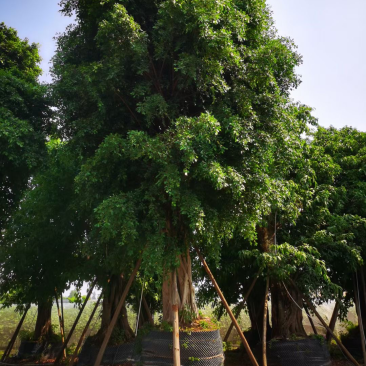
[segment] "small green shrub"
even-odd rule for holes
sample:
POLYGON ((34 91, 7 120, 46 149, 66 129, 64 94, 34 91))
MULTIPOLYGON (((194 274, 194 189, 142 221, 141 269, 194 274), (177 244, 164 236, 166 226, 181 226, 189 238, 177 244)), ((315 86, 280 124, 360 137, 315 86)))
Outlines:
POLYGON ((19 336, 21 340, 22 341, 33 341, 34 339, 34 331, 22 330, 19 332, 19 336))
POLYGON ((229 342, 223 342, 223 350, 224 352, 229 351, 231 351, 233 349, 232 342, 228 341, 229 342))
POLYGON ((200 319, 199 324, 202 329, 209 329, 209 325, 208 322, 205 321, 205 320, 201 320, 200 319))
POLYGON ((160 327, 163 331, 169 332, 173 332, 173 326, 166 321, 162 321, 160 327))
POLYGON ((191 309, 187 306, 186 306, 180 311, 179 312, 179 317, 182 323, 185 324, 192 324, 192 323, 196 318, 196 313, 191 309))

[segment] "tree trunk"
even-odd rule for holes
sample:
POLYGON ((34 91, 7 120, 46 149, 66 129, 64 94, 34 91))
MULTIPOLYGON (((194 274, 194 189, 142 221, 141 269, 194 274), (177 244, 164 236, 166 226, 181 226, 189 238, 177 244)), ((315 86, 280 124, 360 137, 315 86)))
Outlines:
MULTIPOLYGON (((107 331, 109 325, 113 317, 116 308, 121 297, 126 284, 124 278, 118 275, 112 275, 109 282, 103 298, 102 307, 101 327, 97 334, 96 338, 97 342, 102 342, 104 338, 107 331)), ((113 341, 122 342, 131 340, 134 336, 134 333, 131 328, 128 322, 127 314, 127 310, 125 305, 123 305, 121 312, 113 332, 116 336, 113 341), (123 329, 123 336, 117 336, 117 334, 120 335, 123 329)))
MULTIPOLYGON (((190 257, 189 250, 187 250, 186 255, 179 255, 180 265, 178 269, 169 273, 166 277, 163 283, 162 295, 163 301, 163 320, 173 324, 174 316, 172 309, 172 295, 177 288, 178 294, 177 298, 178 306, 180 311, 184 310, 187 315, 189 311, 189 314, 192 321, 198 318, 198 311, 195 299, 195 293, 192 281, 191 259, 190 257), (173 276, 177 276, 177 281, 174 281, 173 276)), ((182 313, 180 321, 182 324, 187 323, 187 316, 184 316, 182 313)))
MULTIPOLYGON (((250 344, 256 344, 262 341, 263 328, 264 310, 264 302, 263 293, 265 290, 265 286, 261 282, 257 289, 248 300, 247 303, 248 312, 251 324, 251 328, 248 337, 248 341, 250 341, 250 344), (259 293, 262 292, 262 294, 259 293)), ((267 307, 266 328, 266 335, 267 339, 271 338, 272 329, 269 323, 268 309, 267 307)))
POLYGON ((283 285, 279 284, 272 284, 271 289, 272 317, 272 338, 289 338, 292 334, 301 337, 307 337, 302 323, 303 319, 302 312, 296 304, 302 307, 303 303, 301 294, 291 285, 286 285, 289 295, 283 285))
POLYGON ((52 301, 48 301, 50 302, 40 303, 38 305, 38 310, 37 317, 34 334, 34 339, 39 341, 42 337, 47 339, 52 333, 51 321, 52 301))

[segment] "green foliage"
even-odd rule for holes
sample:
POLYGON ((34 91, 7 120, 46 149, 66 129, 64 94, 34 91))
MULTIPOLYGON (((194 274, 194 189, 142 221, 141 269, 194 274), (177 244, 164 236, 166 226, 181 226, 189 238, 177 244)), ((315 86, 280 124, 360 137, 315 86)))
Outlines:
POLYGON ((48 146, 48 153, 43 166, 33 178, 31 187, 25 193, 22 199, 22 204, 8 221, 7 226, 1 241, 0 262, 2 266, 0 290, 0 297, 5 305, 49 302, 55 295, 55 288, 60 292, 67 288, 69 282, 81 280, 83 275, 83 259, 81 252, 85 224, 79 215, 75 206, 74 180, 78 167, 78 161, 70 152, 67 145, 51 142, 48 146))
POLYGON ((179 311, 179 318, 181 323, 188 325, 192 324, 192 323, 196 318, 196 313, 186 305, 183 309, 179 311))
POLYGON ((124 1, 80 2, 65 0, 60 4, 65 15, 75 11, 77 22, 58 38, 58 46, 53 65, 54 85, 53 89, 60 119, 60 132, 83 157, 83 165, 76 182, 83 214, 90 218, 89 237, 85 252, 95 254, 107 269, 115 273, 123 271, 119 258, 124 257, 127 264, 145 248, 143 255, 145 272, 151 276, 158 275, 161 280, 165 272, 176 265, 176 257, 192 244, 200 246, 209 257, 217 258, 223 245, 236 236, 254 243, 256 238, 256 225, 276 206, 283 210, 291 222, 299 215, 299 205, 313 176, 303 173, 308 168, 301 158, 308 145, 301 137, 315 121, 308 107, 290 102, 289 92, 300 83, 294 69, 302 62, 292 41, 278 36, 264 0, 198 1, 194 0, 124 1), (295 163, 290 180, 282 178, 295 163))
POLYGON ((12 28, 6 27, 4 23, 0 23, 0 184, 2 188, 0 194, 0 230, 2 231, 11 212, 18 204, 22 194, 28 183, 30 176, 41 163, 46 152, 45 143, 45 134, 50 132, 50 122, 51 112, 49 98, 47 94, 47 87, 38 83, 37 78, 41 71, 38 65, 40 61, 37 45, 29 45, 27 40, 18 39, 17 32, 12 28))
POLYGON ((229 351, 231 351, 233 349, 232 344, 232 343, 228 341, 229 342, 223 342, 223 350, 224 352, 229 351))
POLYGON ((41 74, 41 70, 38 64, 40 63, 41 59, 38 52, 38 45, 34 43, 33 44, 29 44, 27 39, 23 40, 19 38, 15 29, 8 27, 2 22, 0 25, 0 70, 10 70, 15 72, 22 77, 30 80, 34 80, 41 74))
POLYGON ((201 328, 206 330, 210 328, 210 327, 207 321, 203 320, 200 320, 199 323, 199 325, 201 328))
POLYGON ((163 320, 161 323, 160 327, 161 329, 162 330, 166 332, 173 332, 173 326, 169 323, 168 322, 163 320))
POLYGON ((19 335, 21 341, 34 341, 34 331, 22 330, 20 330, 19 335))

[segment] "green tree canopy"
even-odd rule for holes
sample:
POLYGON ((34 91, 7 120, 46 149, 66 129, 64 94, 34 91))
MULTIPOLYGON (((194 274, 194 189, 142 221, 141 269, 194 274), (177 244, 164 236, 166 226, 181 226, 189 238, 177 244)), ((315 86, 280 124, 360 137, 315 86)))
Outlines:
POLYGON ((40 60, 37 45, 28 43, 28 41, 19 39, 15 30, 7 27, 1 22, 0 27, 0 231, 2 231, 11 211, 18 203, 22 193, 28 183, 30 176, 37 166, 41 165, 42 157, 46 153, 45 144, 45 134, 49 130, 51 113, 46 95, 47 87, 38 83, 37 79, 41 71, 38 65, 40 60))
MULTIPOLYGON (((86 159, 77 180, 83 207, 93 217, 92 235, 101 255, 108 256, 105 247, 123 247, 125 252, 132 257, 145 246, 145 265, 162 274, 179 262, 179 256, 193 244, 203 247, 207 255, 218 254, 222 242, 231 239, 235 233, 249 240, 255 240, 256 224, 271 211, 273 200, 285 205, 293 192, 290 182, 281 181, 279 175, 294 150, 291 146, 299 143, 299 137, 313 120, 306 106, 293 104, 289 98, 290 91, 300 83, 294 68, 302 62, 292 41, 278 36, 264 0, 242 1, 238 0, 212 1, 185 0, 135 1, 65 1, 61 2, 65 14, 76 13, 77 23, 60 36, 53 67, 55 95, 58 101, 62 133, 86 159)), ((110 260, 120 263, 123 258, 114 256, 110 260)))

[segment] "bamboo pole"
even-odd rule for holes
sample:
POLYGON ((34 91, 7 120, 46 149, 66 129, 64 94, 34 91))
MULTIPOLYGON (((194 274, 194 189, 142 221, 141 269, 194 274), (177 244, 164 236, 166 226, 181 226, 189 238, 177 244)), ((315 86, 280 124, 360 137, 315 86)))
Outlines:
POLYGON ((149 322, 153 327, 154 323, 151 312, 146 300, 145 296, 143 295, 142 299, 144 307, 148 317, 149 322))
POLYGON ((259 366, 259 365, 253 354, 247 341, 239 325, 228 304, 215 279, 210 270, 206 262, 202 256, 198 248, 195 248, 196 251, 205 269, 213 284, 224 306, 236 328, 239 335, 246 351, 250 359, 251 363, 255 366, 259 366))
POLYGON ((137 262, 135 267, 124 290, 121 298, 114 313, 113 317, 110 323, 106 332, 106 334, 102 344, 97 356, 94 366, 100 366, 104 353, 110 338, 115 325, 122 309, 124 303, 129 291, 133 281, 141 264, 142 258, 140 258, 137 262))
MULTIPOLYGON (((335 304, 334 309, 332 315, 329 325, 329 327, 334 333, 335 326, 337 319, 340 306, 340 305, 337 299, 335 302, 335 304)), ((326 337, 327 342, 330 342, 331 340, 331 336, 329 332, 327 332, 326 337)))
MULTIPOLYGON (((62 316, 59 305, 57 293, 57 289, 55 287, 55 299, 57 307, 58 314, 59 320, 60 330, 62 343, 64 344, 65 340, 64 334, 64 330, 63 325, 62 316)), ((66 351, 64 348, 63 355, 65 358, 66 356, 66 351)))
POLYGON ((80 310, 66 339, 55 361, 55 364, 57 364, 61 361, 63 353, 67 346, 72 336, 78 322, 84 310, 93 290, 97 282, 97 279, 95 279, 92 284, 88 292, 84 302, 80 310))
MULTIPOLYGON (((356 283, 355 278, 353 278, 354 292, 355 297, 354 299, 356 310, 356 311, 358 318, 359 332, 360 330, 361 346, 363 355, 364 365, 366 365, 366 358, 365 337, 362 317, 361 313, 360 302, 358 284, 358 282, 356 286, 356 283)), ((357 281, 357 271, 355 274, 357 281)))
POLYGON ((26 309, 20 320, 12 337, 1 359, 1 361, 5 361, 10 354, 12 350, 17 337, 24 321, 28 311, 30 307, 30 304, 26 309))
POLYGON ((262 347, 263 366, 267 366, 267 350, 266 346, 267 338, 267 320, 268 306, 268 302, 269 282, 269 277, 267 277, 266 284, 265 294, 264 303, 263 326, 262 347))
MULTIPOLYGON (((246 302, 247 302, 248 298, 256 283, 256 282, 260 275, 262 271, 262 269, 261 268, 252 282, 247 292, 244 297, 243 301, 238 306, 235 316, 236 320, 239 316, 241 311, 244 307, 246 302)), ((232 330, 234 326, 234 324, 232 321, 223 340, 225 342, 227 342, 232 330)))
POLYGON ((318 335, 318 333, 315 326, 308 309, 305 303, 303 305, 306 313, 307 315, 312 328, 315 335, 318 335))
POLYGON ((85 336, 89 328, 94 316, 102 298, 103 293, 101 291, 101 293, 98 299, 90 316, 85 326, 74 352, 68 364, 68 366, 72 366, 74 363, 85 336))
POLYGON ((323 319, 318 312, 317 312, 310 299, 309 299, 301 292, 292 279, 290 279, 291 282, 295 289, 301 294, 302 294, 303 298, 309 307, 317 317, 322 324, 323 326, 331 335, 343 352, 352 363, 356 366, 360 366, 360 365, 353 357, 340 341, 335 335, 332 330, 331 330, 323 319))
POLYGON ((177 275, 175 269, 172 273, 172 284, 171 284, 173 288, 172 295, 172 301, 173 323, 173 365, 176 366, 181 366, 180 353, 179 330, 179 316, 178 312, 179 308, 178 304, 177 275))

